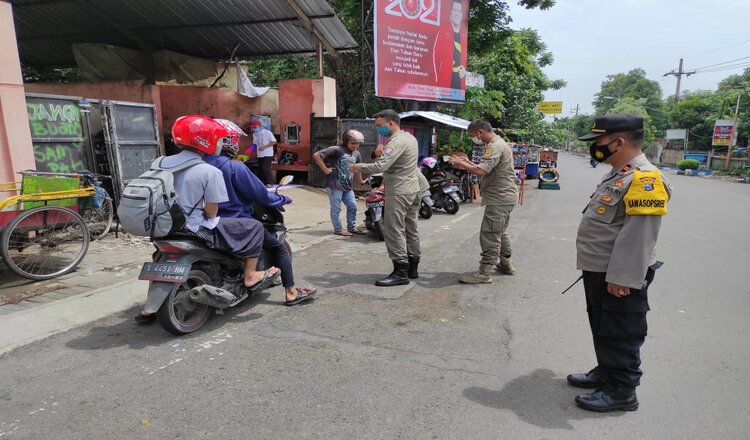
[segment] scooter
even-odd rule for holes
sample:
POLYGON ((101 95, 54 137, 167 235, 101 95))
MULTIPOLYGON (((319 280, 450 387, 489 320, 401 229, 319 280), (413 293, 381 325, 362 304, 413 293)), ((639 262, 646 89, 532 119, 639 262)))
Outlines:
POLYGON ((420 206, 418 213, 421 218, 427 219, 431 218, 433 213, 432 208, 434 204, 431 195, 429 188, 423 192, 421 197, 420 206))
POLYGON ((384 241, 383 226, 383 213, 385 201, 385 193, 378 189, 382 185, 383 179, 381 174, 376 174, 371 176, 367 179, 370 184, 372 189, 366 193, 365 200, 366 204, 365 221, 365 225, 368 230, 374 231, 379 240, 384 241))
POLYGON ((453 184, 453 180, 446 177, 442 171, 435 171, 431 180, 429 180, 430 186, 430 192, 434 203, 432 209, 443 209, 450 214, 455 214, 459 211, 460 203, 459 188, 453 184))
MULTIPOLYGON (((213 311, 220 315, 227 308, 233 307, 255 294, 267 288, 281 277, 249 289, 244 286, 244 265, 243 260, 229 253, 211 248, 202 239, 186 234, 177 234, 154 240, 155 249, 151 262, 145 262, 138 279, 150 281, 147 299, 144 308, 144 313, 156 313, 159 324, 170 333, 182 335, 194 332, 205 324, 213 311)), ((286 240, 287 230, 284 224, 283 207, 273 208, 253 205, 253 216, 259 221, 282 242, 291 256, 291 248, 286 240)), ((265 270, 271 267, 269 255, 263 250, 256 269, 265 270)), ((293 176, 285 176, 275 190, 293 181, 293 176)))

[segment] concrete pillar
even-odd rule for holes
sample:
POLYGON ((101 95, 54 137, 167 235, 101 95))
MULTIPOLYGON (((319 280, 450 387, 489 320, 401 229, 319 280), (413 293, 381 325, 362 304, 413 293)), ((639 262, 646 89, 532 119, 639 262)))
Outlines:
MULTIPOLYGON (((6 0, 0 0, 0 47, 4 48, 0 52, 0 182, 7 182, 20 179, 14 172, 35 168, 35 160, 27 114, 25 97, 11 4, 6 0)), ((7 197, 7 193, 0 193, 0 197, 7 197)))

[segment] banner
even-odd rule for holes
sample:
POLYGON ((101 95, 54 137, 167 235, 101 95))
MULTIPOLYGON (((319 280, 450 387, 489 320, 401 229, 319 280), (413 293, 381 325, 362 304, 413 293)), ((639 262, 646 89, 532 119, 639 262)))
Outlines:
POLYGON ((732 120, 716 120, 714 128, 714 132, 713 137, 712 146, 722 146, 726 147, 730 146, 733 136, 734 125, 732 120))
POLYGON ((667 129, 666 132, 666 139, 669 140, 682 140, 687 139, 687 129, 667 129))
POLYGON ((466 86, 469 87, 485 88, 485 79, 484 75, 466 71, 466 86))
POLYGON ((552 115, 562 114, 563 102, 561 101, 546 101, 539 103, 538 107, 540 111, 545 114, 554 114, 552 115))
POLYGON ((453 103, 463 103, 465 99, 469 0, 375 0, 374 37, 375 67, 375 91, 377 96, 394 98, 453 103))

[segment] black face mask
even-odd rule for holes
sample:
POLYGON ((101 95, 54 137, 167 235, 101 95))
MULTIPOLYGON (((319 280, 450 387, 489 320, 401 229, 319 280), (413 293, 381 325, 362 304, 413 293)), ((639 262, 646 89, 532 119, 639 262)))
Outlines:
POLYGON ((618 139, 616 139, 611 142, 607 144, 601 145, 597 145, 595 140, 590 147, 590 154, 593 159, 601 163, 614 154, 614 152, 611 152, 608 147, 618 139))

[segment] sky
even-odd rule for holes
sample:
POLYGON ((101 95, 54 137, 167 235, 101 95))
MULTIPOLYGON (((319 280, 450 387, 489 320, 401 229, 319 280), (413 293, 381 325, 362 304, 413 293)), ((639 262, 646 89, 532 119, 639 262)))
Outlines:
POLYGON ((644 68, 648 78, 659 83, 665 98, 675 93, 676 77, 662 75, 678 68, 679 58, 684 58, 683 71, 698 70, 696 74, 689 77, 682 76, 681 90, 716 90, 718 82, 730 75, 741 74, 744 68, 750 67, 750 0, 557 0, 556 5, 546 11, 528 10, 516 5, 516 0, 509 0, 512 29, 535 28, 554 56, 555 62, 543 70, 550 79, 565 79, 568 87, 545 93, 545 101, 563 101, 564 116, 572 116, 577 103, 580 113, 593 113, 592 101, 608 75, 627 72, 635 68, 644 68), (700 72, 700 68, 712 69, 742 63, 746 66, 715 72, 700 72), (707 67, 744 57, 748 58, 714 67, 707 67))

